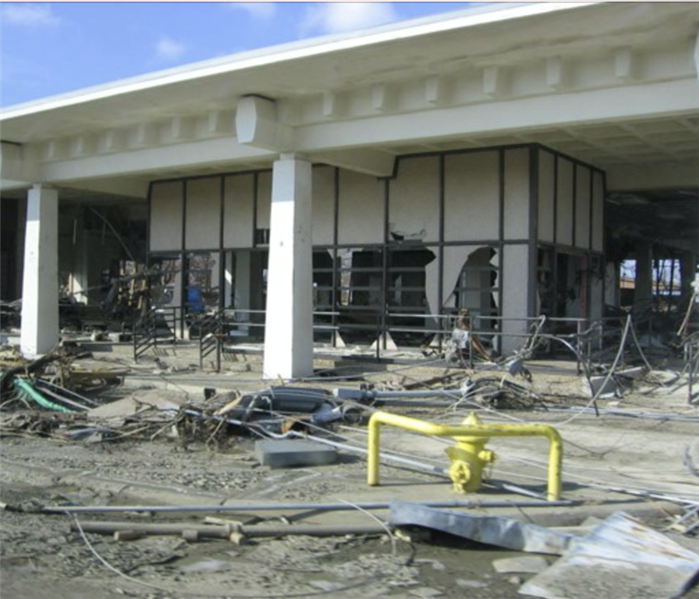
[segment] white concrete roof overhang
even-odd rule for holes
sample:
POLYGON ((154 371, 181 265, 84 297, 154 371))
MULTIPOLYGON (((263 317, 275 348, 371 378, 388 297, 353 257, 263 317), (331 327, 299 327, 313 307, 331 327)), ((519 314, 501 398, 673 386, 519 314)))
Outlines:
POLYGON ((390 174, 395 154, 537 141, 605 169, 612 190, 643 190, 699 186, 699 102, 697 33, 699 29, 699 7, 692 3, 660 3, 564 4, 543 3, 471 9, 348 35, 332 36, 217 59, 0 110, 2 146, 2 189, 22 188, 36 182, 143 198, 148 180, 160 178, 256 168, 270 164, 280 152, 297 151, 315 160, 380 175, 390 174), (247 95, 270 100, 253 100, 252 124, 258 123, 263 109, 274 135, 241 139, 235 112, 247 95))

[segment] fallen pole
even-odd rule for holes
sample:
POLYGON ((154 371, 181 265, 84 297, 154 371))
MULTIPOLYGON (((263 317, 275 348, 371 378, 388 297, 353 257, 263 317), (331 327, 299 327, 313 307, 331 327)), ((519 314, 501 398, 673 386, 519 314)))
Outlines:
MULTIPOLYGON (((154 513, 169 512, 221 512, 278 511, 290 510, 297 511, 347 511, 357 509, 372 510, 389 509, 392 502, 370 502, 353 504, 343 503, 256 505, 252 504, 232 505, 194 505, 174 506, 170 505, 146 506, 49 506, 42 508, 43 513, 97 513, 150 512, 154 513)), ((447 501, 426 502, 418 504, 428 507, 439 508, 494 508, 515 507, 519 508, 540 507, 562 507, 578 505, 577 501, 566 500, 556 501, 510 501, 506 500, 462 501, 447 501)))
POLYGON ((232 535, 240 535, 250 538, 264 538, 294 535, 317 536, 334 536, 376 534, 386 534, 386 528, 380 524, 364 525, 302 525, 256 526, 230 525, 224 526, 206 525, 170 524, 148 524, 129 522, 83 522, 71 524, 71 530, 98 534, 113 535, 117 533, 130 533, 128 537, 140 535, 170 535, 181 536, 193 540, 204 538, 230 539, 232 535))

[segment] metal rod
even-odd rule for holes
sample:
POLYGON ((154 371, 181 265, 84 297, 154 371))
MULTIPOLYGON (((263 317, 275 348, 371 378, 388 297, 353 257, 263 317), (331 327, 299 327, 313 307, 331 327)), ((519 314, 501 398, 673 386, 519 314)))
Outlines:
MULTIPOLYGON (((391 501, 358 503, 351 505, 347 503, 313 503, 266 505, 245 504, 233 505, 197 505, 109 506, 47 506, 41 510, 46 513, 73 513, 146 512, 158 513, 167 512, 220 512, 275 511, 348 511, 360 508, 366 510, 374 510, 389 509, 391 501)), ((465 501, 449 500, 448 501, 420 502, 422 506, 437 508, 493 508, 516 507, 520 508, 539 507, 555 507, 574 506, 580 502, 567 500, 553 501, 540 500, 542 501, 478 500, 465 501)))
MULTIPOLYGON (((79 527, 85 532, 91 533, 112 535, 116 532, 129 532, 137 534, 192 536, 203 538, 230 538, 232 534, 239 533, 247 537, 275 537, 293 535, 328 536, 342 536, 350 534, 383 534, 387 531, 384 526, 379 524, 367 525, 303 525, 257 526, 247 527, 241 526, 190 525, 184 524, 148 524, 129 522, 82 522, 79 527)), ((72 523, 71 530, 79 530, 78 524, 72 523)))

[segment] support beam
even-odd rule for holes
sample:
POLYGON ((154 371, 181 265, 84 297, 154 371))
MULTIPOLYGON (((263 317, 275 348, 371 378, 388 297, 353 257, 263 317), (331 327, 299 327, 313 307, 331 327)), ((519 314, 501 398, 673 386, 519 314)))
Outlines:
POLYGON ((425 100, 428 105, 435 106, 442 106, 446 101, 446 84, 443 78, 437 75, 434 75, 427 78, 425 82, 425 100))
MULTIPOLYGON (((620 87, 556 95, 555 99, 550 95, 512 100, 508 99, 472 105, 448 107, 406 114, 387 114, 349 121, 334 121, 302 126, 293 130, 297 150, 306 153, 328 149, 337 149, 376 144, 428 143, 432 140, 454 139, 464 137, 474 137, 481 134, 524 134, 542 127, 571 127, 586 124, 612 122, 618 119, 627 120, 695 114, 697 101, 697 79, 688 78, 683 80, 639 85, 627 85, 620 87)), ((492 89, 492 79, 485 89, 492 89)))
POLYGON ((637 62, 630 48, 618 48, 614 54, 614 73, 617 78, 625 82, 629 82, 636 78, 637 62))
POLYGON ((2 189, 29 187, 32 181, 37 180, 37 170, 34 162, 27 160, 23 146, 17 144, 2 142, 0 145, 0 172, 2 175, 2 189))
POLYGON ((563 60, 561 56, 548 57, 546 61, 546 85, 554 90, 560 90, 565 84, 565 78, 566 72, 564 68, 563 60))
POLYGON ((312 172, 310 163, 292 154, 283 156, 274 163, 272 189, 271 224, 268 271, 266 319, 263 375, 267 378, 295 378, 312 374, 313 370, 312 265, 312 172))
POLYGON ((694 164, 678 164, 677 161, 660 163, 656 161, 654 164, 650 163, 646 165, 614 165, 607 168, 607 191, 630 191, 638 189, 669 189, 675 187, 694 187, 699 186, 699 171, 694 164))
POLYGON ((105 153, 117 152, 125 149, 127 140, 126 131, 117 129, 111 129, 104 132, 100 137, 98 143, 98 152, 105 153))
POLYGON ((504 76, 502 68, 497 66, 488 66, 483 69, 483 79, 482 83, 483 89, 483 94, 491 98, 497 96, 502 92, 504 76))
POLYGON ((158 141, 158 132, 154 123, 140 123, 132 130, 130 140, 132 148, 147 148, 155 145, 158 141))
POLYGON ((174 116, 169 123, 166 132, 166 140, 170 142, 182 142, 191 140, 194 136, 195 130, 194 121, 192 117, 174 116))
POLYGON ((336 118, 341 116, 345 112, 344 99, 338 92, 327 92, 323 94, 322 103, 322 114, 324 118, 336 118))
POLYGON ((291 127, 278 122, 276 102, 257 96, 247 96, 240 99, 237 106, 236 117, 237 142, 279 152, 288 152, 293 146, 293 131, 291 127))
POLYGON ((373 86, 371 91, 372 97, 372 109, 378 112, 386 112, 394 108, 396 101, 396 90, 388 85, 381 83, 383 84, 377 84, 373 86))
POLYGON ((394 174, 395 157, 391 154, 378 150, 369 149, 355 150, 349 150, 344 150, 325 152, 313 156, 313 162, 316 163, 320 162, 346 169, 378 177, 388 177, 394 174))
POLYGON ((66 182, 72 185, 74 181, 81 180, 87 181, 94 178, 143 174, 148 175, 154 170, 190 168, 201 166, 225 165, 237 160, 243 161, 270 158, 270 152, 253 147, 237 144, 231 137, 220 137, 215 139, 187 142, 169 146, 162 146, 116 153, 48 163, 41 166, 39 172, 43 179, 56 184, 66 182))
POLYGON ((208 112, 206 120, 206 132, 211 135, 231 134, 233 127, 233 119, 230 113, 220 110, 213 110, 208 112))
POLYGON ((69 148, 70 156, 78 158, 92 155, 96 148, 94 136, 87 134, 75 136, 71 141, 69 148))
POLYGON ((46 142, 43 146, 41 152, 41 158, 44 160, 58 160, 65 157, 66 143, 62 140, 53 139, 46 142))
POLYGON ((21 351, 25 356, 34 357, 45 354, 52 350, 59 340, 58 295, 58 192, 54 189, 35 185, 28 193, 27 217, 25 243, 22 306, 21 351))
POLYGON ((70 185, 71 189, 81 190, 101 195, 107 195, 115 197, 121 196, 135 198, 145 201, 147 196, 148 186, 148 180, 144 178, 132 177, 127 178, 109 177, 106 178, 72 182, 70 185))

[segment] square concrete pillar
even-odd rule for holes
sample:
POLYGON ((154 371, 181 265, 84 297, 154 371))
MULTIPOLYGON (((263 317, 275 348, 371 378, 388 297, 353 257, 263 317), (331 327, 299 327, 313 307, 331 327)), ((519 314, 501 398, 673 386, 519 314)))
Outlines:
POLYGON ((274 164, 273 171, 270 238, 267 289, 266 322, 263 373, 266 378, 295 378, 310 375, 313 371, 312 228, 312 170, 309 162, 290 155, 283 155, 274 164))
POLYGON ((653 245, 646 242, 644 243, 639 243, 636 249, 636 266, 635 277, 634 308, 636 311, 648 308, 653 298, 653 245))
POLYGON ((58 194, 56 190, 36 185, 28 193, 25 241, 22 305, 21 350, 26 357, 35 357, 50 352, 59 341, 59 307, 58 242, 58 194))

